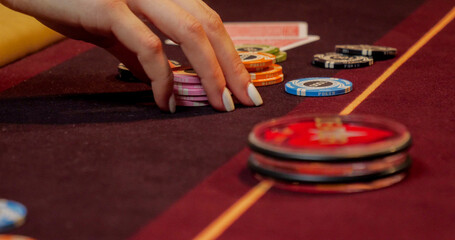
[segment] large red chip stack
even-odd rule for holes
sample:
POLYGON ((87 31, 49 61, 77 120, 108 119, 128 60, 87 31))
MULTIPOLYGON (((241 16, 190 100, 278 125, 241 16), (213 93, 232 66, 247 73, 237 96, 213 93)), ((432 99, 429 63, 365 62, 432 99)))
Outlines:
POLYGON ((407 152, 411 144, 411 135, 405 126, 392 120, 373 116, 353 115, 314 115, 308 116, 285 117, 264 122, 256 125, 249 135, 249 144, 252 151, 248 163, 249 167, 258 179, 272 179, 276 186, 291 190, 307 192, 340 193, 348 193, 372 190, 390 186, 404 179, 411 164, 411 159, 407 152))

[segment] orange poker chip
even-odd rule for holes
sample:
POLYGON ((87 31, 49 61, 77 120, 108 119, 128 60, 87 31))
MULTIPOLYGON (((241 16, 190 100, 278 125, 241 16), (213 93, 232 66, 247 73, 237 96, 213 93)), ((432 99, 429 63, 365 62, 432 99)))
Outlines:
POLYGON ((174 60, 168 60, 169 64, 172 69, 175 68, 181 67, 181 64, 178 62, 174 60))
POLYGON ((266 86, 275 84, 280 83, 284 81, 284 77, 282 73, 281 75, 274 77, 265 79, 257 80, 252 80, 253 85, 256 86, 266 86))
POLYGON ((275 63, 276 59, 275 55, 266 53, 258 52, 238 52, 239 55, 245 67, 248 71, 261 71, 271 66, 275 63))
POLYGON ((174 75, 183 75, 187 76, 198 77, 198 75, 195 71, 194 69, 190 68, 186 69, 182 69, 176 70, 173 71, 174 75))
POLYGON ((254 72, 258 72, 265 71, 270 67, 260 67, 256 68, 246 68, 246 69, 249 73, 254 72))
POLYGON ((263 71, 254 72, 250 72, 250 76, 254 83, 254 80, 267 79, 271 78, 276 77, 282 74, 282 68, 281 66, 277 64, 273 64, 272 66, 263 71))

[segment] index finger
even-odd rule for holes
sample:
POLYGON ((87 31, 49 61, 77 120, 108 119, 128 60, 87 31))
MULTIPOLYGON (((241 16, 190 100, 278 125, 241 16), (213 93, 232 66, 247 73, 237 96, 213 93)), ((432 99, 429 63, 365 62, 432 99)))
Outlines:
POLYGON ((144 15, 157 27, 164 33, 180 45, 191 64, 198 74, 205 89, 210 103, 215 109, 225 111, 233 111, 235 108, 230 92, 227 88, 223 72, 218 62, 217 58, 203 27, 196 18, 175 3, 169 0, 137 0, 130 3, 133 10, 139 12, 144 15))
POLYGON ((211 45, 215 52, 216 56, 225 76, 227 85, 241 103, 248 106, 257 106, 262 105, 263 101, 259 93, 251 82, 250 80, 250 76, 240 58, 228 33, 225 28, 219 15, 202 1, 198 0, 172 0, 176 2, 183 8, 195 16, 201 23, 206 32, 211 45))

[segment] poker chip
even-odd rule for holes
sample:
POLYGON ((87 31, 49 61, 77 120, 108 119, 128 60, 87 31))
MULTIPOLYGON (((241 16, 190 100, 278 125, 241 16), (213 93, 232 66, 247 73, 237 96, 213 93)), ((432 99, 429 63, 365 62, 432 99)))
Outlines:
POLYGON ((331 53, 319 54, 314 55, 312 63, 315 67, 316 66, 324 68, 339 69, 347 69, 364 67, 369 66, 373 64, 373 58, 368 57, 364 56, 350 55, 340 54, 342 53, 329 52, 331 53))
POLYGON ((279 51, 276 55, 275 53, 276 58, 276 62, 279 63, 283 62, 287 60, 287 53, 285 52, 280 51, 280 53, 279 51))
POLYGON ((17 235, 4 234, 0 234, 0 240, 36 240, 34 239, 29 237, 17 235))
MULTIPOLYGON (((117 67, 118 71, 118 75, 117 76, 118 79, 127 82, 141 82, 141 80, 134 76, 132 72, 122 63, 119 63, 117 67)), ((178 61, 172 60, 168 60, 170 67, 173 68, 181 67, 181 65, 178 61)))
POLYGON ((193 101, 208 101, 208 97, 206 96, 189 96, 175 95, 176 100, 180 100, 193 101))
POLYGON ((403 172, 383 178, 378 179, 368 182, 341 183, 324 184, 318 183, 289 182, 285 181, 278 180, 256 174, 255 173, 255 177, 259 180, 270 180, 274 182, 274 186, 280 189, 296 192, 311 193, 325 194, 346 193, 355 193, 376 190, 384 188, 389 187, 400 182, 407 176, 407 172, 403 172))
POLYGON ((339 177, 347 176, 351 177, 362 176, 387 172, 401 168, 408 160, 409 156, 404 152, 367 161, 343 162, 339 162, 335 164, 332 162, 306 161, 285 161, 281 159, 277 159, 254 151, 251 155, 251 160, 255 165, 262 166, 270 171, 275 171, 285 173, 290 173, 303 174, 307 176, 316 176, 339 177))
POLYGON ((353 85, 350 81, 338 78, 312 77, 314 78, 304 78, 290 81, 285 84, 285 91, 290 94, 300 96, 323 97, 328 96, 332 96, 344 94, 349 93, 352 89, 353 85))
POLYGON ((179 106, 196 107, 204 106, 208 106, 209 104, 209 102, 207 101, 197 101, 181 100, 176 100, 176 105, 179 106))
POLYGON ((24 223, 26 217, 27 211, 26 207, 20 203, 10 200, 4 199, 0 199, 0 232, 3 232, 12 229, 21 225, 24 223))
POLYGON ((276 59, 275 55, 266 53, 258 52, 238 52, 239 55, 246 69, 251 72, 255 72, 264 70, 271 66, 275 63, 275 59, 276 59))
POLYGON ((267 86, 276 84, 280 83, 284 81, 284 76, 282 73, 281 75, 274 77, 266 79, 254 80, 252 80, 253 85, 256 86, 267 86))
POLYGON ((277 169, 264 164, 262 164, 255 159, 253 154, 249 159, 248 164, 249 168, 253 171, 263 176, 267 176, 278 180, 290 182, 315 183, 336 183, 367 182, 372 181, 378 179, 385 178, 408 170, 411 165, 411 159, 407 156, 403 162, 396 166, 391 167, 387 168, 382 171, 378 171, 354 175, 334 175, 312 174, 304 174, 300 172, 295 172, 290 170, 284 171, 282 169, 278 170, 277 169))
POLYGON ((206 95, 206 93, 202 86, 202 85, 181 84, 174 84, 174 93, 179 95, 188 96, 201 96, 206 95))
POLYGON ((334 50, 338 53, 346 54, 351 55, 358 55, 371 57, 375 60, 382 60, 389 59, 395 57, 397 53, 397 49, 392 47, 381 46, 369 45, 362 44, 358 45, 336 45, 334 50))
POLYGON ((248 167, 258 179, 273 181, 275 186, 286 190, 319 193, 348 193, 374 190, 390 186, 403 180, 411 167, 412 161, 407 151, 411 144, 411 135, 404 125, 392 120, 375 116, 359 115, 302 115, 273 119, 256 125, 249 134, 248 141, 252 151, 248 161, 248 167))
POLYGON ((132 73, 123 63, 119 63, 118 67, 118 74, 117 78, 120 80, 127 82, 142 82, 137 78, 132 74, 132 73))
POLYGON ((281 66, 277 64, 273 64, 272 66, 263 71, 253 72, 249 72, 251 80, 255 80, 266 79, 276 77, 282 74, 282 68, 281 66))
POLYGON ((300 161, 341 162, 377 159, 378 158, 396 154, 409 148, 411 144, 411 135, 405 126, 395 121, 388 119, 375 116, 361 115, 307 115, 303 116, 289 117, 267 121, 256 125, 250 133, 248 139, 250 147, 255 151, 272 157, 300 161))
POLYGON ((168 60, 170 67, 173 68, 181 67, 181 65, 178 61, 174 60, 168 60))
POLYGON ((174 82, 183 83, 190 83, 201 84, 200 78, 199 77, 196 72, 192 69, 183 69, 181 70, 173 71, 174 77, 174 82))
POLYGON ((179 88, 196 89, 204 89, 202 85, 200 84, 184 83, 175 82, 174 84, 174 88, 179 88))
POLYGON ((274 46, 267 45, 261 44, 242 44, 240 45, 236 45, 235 47, 237 51, 250 52, 260 52, 274 54, 274 55, 280 52, 279 48, 274 46))

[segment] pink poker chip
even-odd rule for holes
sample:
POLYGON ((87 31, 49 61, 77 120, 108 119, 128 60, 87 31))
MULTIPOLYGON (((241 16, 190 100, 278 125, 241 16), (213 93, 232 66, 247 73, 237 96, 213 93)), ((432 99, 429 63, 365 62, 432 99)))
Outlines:
POLYGON ((194 77, 183 75, 178 75, 174 74, 174 82, 183 83, 187 83, 200 84, 201 82, 199 78, 200 77, 194 77))
POLYGON ((191 89, 189 88, 194 89, 203 89, 203 86, 201 84, 197 84, 183 83, 174 83, 174 88, 183 88, 187 89, 185 88, 191 89))
POLYGON ((208 101, 208 97, 206 96, 187 96, 175 95, 176 100, 180 100, 193 101, 208 101))
POLYGON ((178 84, 174 84, 174 93, 178 95, 189 96, 199 96, 206 95, 206 93, 202 87, 203 86, 188 85, 178 84))
POLYGON ((209 104, 209 102, 207 101, 194 101, 180 100, 176 100, 176 105, 179 106, 187 106, 191 107, 208 106, 209 104))
POLYGON ((181 70, 173 71, 174 77, 174 82, 185 83, 192 83, 201 84, 200 79, 196 73, 193 69, 185 69, 181 70))

